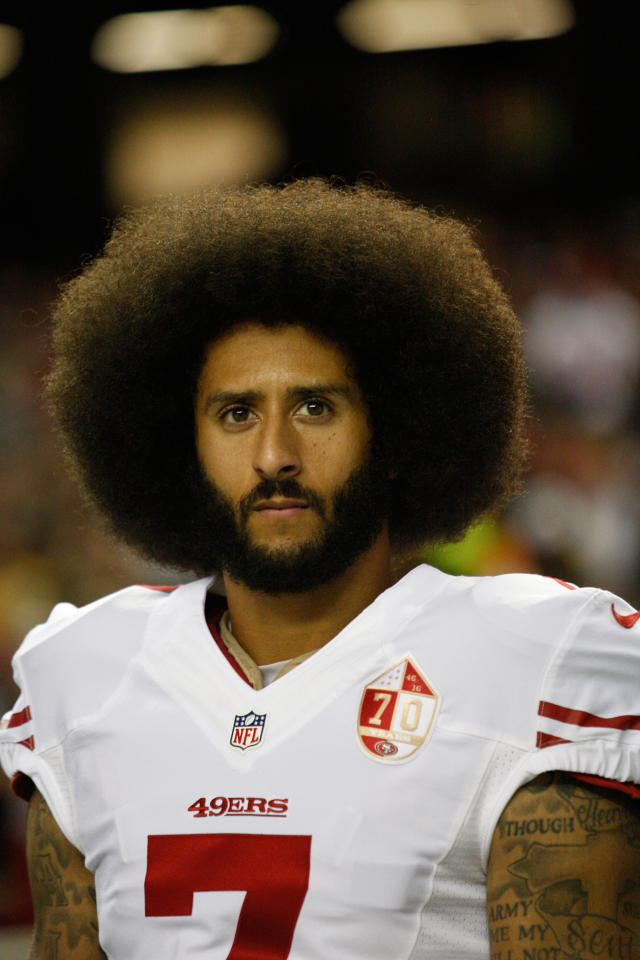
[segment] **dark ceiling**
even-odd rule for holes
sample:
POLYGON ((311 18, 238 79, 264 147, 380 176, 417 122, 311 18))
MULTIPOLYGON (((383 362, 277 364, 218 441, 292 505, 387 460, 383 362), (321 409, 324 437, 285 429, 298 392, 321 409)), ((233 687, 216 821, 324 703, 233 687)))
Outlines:
POLYGON ((284 28, 281 41, 265 60, 249 66, 201 69, 169 74, 115 75, 98 68, 88 57, 89 42, 98 25, 118 12, 178 7, 178 3, 86 4, 66 13, 54 4, 0 4, 0 20, 22 28, 25 39, 24 58, 15 72, 0 83, 0 186, 3 259, 65 269, 102 242, 108 218, 114 216, 104 192, 102 162, 110 121, 127 98, 155 88, 170 98, 188 98, 191 91, 219 86, 263 93, 275 104, 287 133, 288 157, 279 175, 336 174, 351 179, 367 171, 416 199, 534 224, 559 216, 589 215, 594 222, 634 200, 638 193, 638 151, 635 134, 638 92, 638 56, 627 3, 575 1, 578 25, 569 33, 556 39, 382 55, 363 54, 345 45, 334 28, 333 15, 341 3, 263 2, 284 28))

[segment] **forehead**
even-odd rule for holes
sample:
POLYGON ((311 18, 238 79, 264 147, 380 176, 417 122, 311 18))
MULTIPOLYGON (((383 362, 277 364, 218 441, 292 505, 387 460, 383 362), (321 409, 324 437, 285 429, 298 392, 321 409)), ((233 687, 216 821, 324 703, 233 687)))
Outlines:
POLYGON ((206 350, 199 386, 209 388, 213 386, 246 387, 269 381, 308 383, 339 380, 346 383, 354 383, 348 369, 348 358, 339 346, 300 325, 292 324, 269 328, 257 322, 249 322, 238 327, 210 345, 206 350))

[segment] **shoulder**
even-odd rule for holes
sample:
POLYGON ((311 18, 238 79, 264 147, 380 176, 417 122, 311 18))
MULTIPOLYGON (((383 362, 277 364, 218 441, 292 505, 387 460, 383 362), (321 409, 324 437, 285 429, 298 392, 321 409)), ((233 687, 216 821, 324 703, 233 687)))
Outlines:
POLYGON ((21 699, 28 709, 38 750, 44 750, 60 742, 68 730, 96 712, 124 678, 131 662, 143 645, 151 620, 162 613, 169 604, 179 602, 180 588, 158 588, 143 586, 131 586, 79 608, 67 603, 57 604, 46 622, 34 628, 26 637, 13 659, 14 675, 22 694, 21 699))
POLYGON ((411 639, 431 663, 442 663, 442 672, 471 705, 481 700, 489 711, 496 709, 495 726, 524 746, 543 746, 601 735, 620 741, 628 731, 630 741, 640 737, 640 695, 638 685, 640 673, 640 617, 627 602, 602 589, 578 587, 541 576, 513 574, 482 578, 450 576, 426 569, 415 581, 414 592, 417 606, 421 578, 424 597, 411 639))
POLYGON ((592 672, 596 665, 611 677, 619 667, 624 672, 631 661, 637 666, 640 655, 640 614, 624 599, 606 590, 592 587, 578 587, 560 580, 538 576, 514 575, 478 579, 473 589, 474 607, 487 618, 493 618, 526 634, 551 641, 556 649, 559 661, 570 661, 573 670, 592 672))
MULTIPOLYGON (((516 630, 529 639, 549 646, 551 658, 544 682, 546 696, 558 702, 590 710, 604 718, 620 712, 640 714, 640 696, 637 683, 640 667, 640 615, 623 599, 606 590, 594 588, 582 588, 541 577, 508 575, 479 583, 475 590, 475 603, 484 616, 516 630)), ((546 712, 542 703, 540 713, 546 712)))
MULTIPOLYGON (((494 577, 449 577, 446 588, 441 592, 442 600, 452 609, 458 608, 461 620, 471 626, 476 637, 483 635, 506 647, 525 648, 534 657, 537 650, 550 666, 544 681, 547 688, 562 679, 572 677, 574 684, 586 686, 587 678, 600 677, 599 685, 609 689, 613 697, 622 687, 632 696, 637 709, 637 678, 640 665, 640 615, 623 599, 606 590, 590 587, 583 588, 552 578, 528 574, 507 574, 494 577)), ((601 701, 607 692, 603 688, 601 701)))
MULTIPOLYGON (((423 613, 428 615, 435 610, 443 610, 458 623, 468 623, 477 636, 486 627, 496 635, 507 633, 520 635, 530 640, 555 638, 566 629, 571 621, 590 608, 613 602, 608 593, 592 588, 581 588, 554 578, 533 574, 509 574, 479 577, 450 575, 423 564, 410 573, 409 580, 414 596, 420 600, 423 613)), ((619 600, 621 606, 630 609, 619 600)))
POLYGON ((58 603, 53 608, 47 621, 33 628, 26 636, 14 657, 14 664, 37 663, 40 659, 65 658, 69 655, 82 657, 84 653, 95 655, 106 645, 127 649, 139 634, 149 616, 166 598, 174 588, 159 588, 136 585, 121 590, 79 607, 67 602, 58 603))
POLYGON ((510 573, 497 576, 467 578, 472 599, 475 605, 489 615, 494 611, 499 615, 507 618, 538 617, 546 614, 564 616, 574 614, 602 591, 592 588, 583 588, 556 578, 528 573, 510 573))
POLYGON ((598 782, 639 784, 640 777, 640 615, 624 600, 608 591, 558 583, 556 588, 535 585, 529 577, 524 585, 508 577, 512 583, 484 585, 490 595, 497 591, 499 600, 495 607, 503 611, 509 605, 504 589, 518 597, 519 614, 511 621, 520 623, 519 632, 528 638, 532 649, 547 649, 543 667, 536 680, 537 692, 534 750, 524 758, 506 787, 505 800, 521 785, 541 773, 557 770, 595 777, 598 782), (522 609, 527 612, 528 628, 522 621, 522 609))
POLYGON ((492 576, 474 576, 448 573, 423 562, 411 570, 397 584, 407 583, 415 591, 433 596, 451 593, 501 605, 522 600, 547 600, 557 597, 577 596, 589 592, 593 592, 595 588, 583 588, 558 578, 534 573, 508 573, 492 576))

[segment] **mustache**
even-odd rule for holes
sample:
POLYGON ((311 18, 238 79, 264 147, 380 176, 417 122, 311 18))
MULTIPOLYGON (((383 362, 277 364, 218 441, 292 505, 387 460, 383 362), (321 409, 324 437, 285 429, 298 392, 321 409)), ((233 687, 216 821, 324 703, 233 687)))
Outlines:
POLYGON ((249 515, 258 501, 271 499, 277 496, 284 498, 304 500, 308 506, 316 510, 321 518, 325 517, 325 505, 323 499, 314 491, 304 487, 294 479, 286 478, 278 480, 264 479, 248 494, 240 500, 238 509, 242 519, 246 521, 249 515))

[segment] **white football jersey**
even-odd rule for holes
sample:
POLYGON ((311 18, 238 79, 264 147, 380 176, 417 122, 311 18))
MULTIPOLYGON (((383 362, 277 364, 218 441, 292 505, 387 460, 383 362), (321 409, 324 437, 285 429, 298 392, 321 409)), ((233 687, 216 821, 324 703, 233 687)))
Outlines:
POLYGON ((210 634, 203 609, 210 581, 204 579, 167 591, 135 586, 79 609, 64 604, 26 638, 13 663, 22 695, 0 731, 0 754, 8 775, 21 771, 35 782, 67 837, 82 853, 95 876, 101 945, 110 960, 328 960, 443 960, 489 956, 484 899, 487 856, 496 821, 516 789, 545 770, 575 771, 621 781, 640 782, 640 623, 627 603, 601 590, 572 588, 539 576, 453 577, 421 565, 384 593, 314 655, 263 689, 255 690, 242 679, 210 634))

